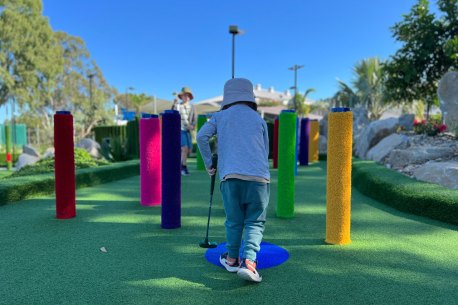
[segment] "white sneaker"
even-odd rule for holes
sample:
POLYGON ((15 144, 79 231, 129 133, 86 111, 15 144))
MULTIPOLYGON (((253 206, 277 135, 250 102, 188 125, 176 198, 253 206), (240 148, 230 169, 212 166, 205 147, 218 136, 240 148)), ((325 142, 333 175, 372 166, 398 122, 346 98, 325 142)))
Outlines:
POLYGON ((250 281, 257 282, 261 282, 262 280, 262 276, 257 272, 256 268, 257 262, 252 262, 252 261, 248 259, 244 259, 237 273, 237 275, 243 279, 250 281))
POLYGON ((240 266, 239 258, 238 257, 234 263, 230 263, 227 261, 228 253, 226 252, 222 254, 221 254, 219 259, 222 266, 223 265, 226 269, 226 270, 233 273, 238 271, 240 266))

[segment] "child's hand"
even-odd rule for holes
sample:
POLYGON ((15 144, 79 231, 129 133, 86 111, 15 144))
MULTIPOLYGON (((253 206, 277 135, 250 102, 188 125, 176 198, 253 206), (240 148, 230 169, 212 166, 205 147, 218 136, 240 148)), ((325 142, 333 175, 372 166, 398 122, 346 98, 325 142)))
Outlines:
POLYGON ((214 168, 207 168, 207 171, 210 176, 211 176, 215 175, 216 171, 216 169, 214 168))

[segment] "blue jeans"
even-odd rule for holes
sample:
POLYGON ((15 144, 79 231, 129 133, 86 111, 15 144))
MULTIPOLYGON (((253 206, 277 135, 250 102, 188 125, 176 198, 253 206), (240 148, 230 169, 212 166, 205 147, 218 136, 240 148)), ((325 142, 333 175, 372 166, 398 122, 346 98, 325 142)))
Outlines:
POLYGON ((235 179, 229 179, 220 183, 220 188, 223 199, 224 207, 226 214, 226 219, 225 223, 228 254, 231 258, 235 258, 239 257, 242 235, 243 234, 244 244, 242 258, 246 258, 255 261, 260 248, 260 244, 262 240, 266 216, 267 207, 269 202, 270 190, 270 184, 258 182, 235 179))
POLYGON ((188 131, 181 130, 181 147, 187 146, 190 150, 191 149, 193 148, 192 141, 191 133, 188 131))

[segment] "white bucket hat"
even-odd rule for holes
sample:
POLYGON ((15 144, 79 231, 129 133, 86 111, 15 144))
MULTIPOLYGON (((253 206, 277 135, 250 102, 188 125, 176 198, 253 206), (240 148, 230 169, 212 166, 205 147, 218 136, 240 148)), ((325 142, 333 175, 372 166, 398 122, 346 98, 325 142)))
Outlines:
POLYGON ((256 103, 253 90, 253 86, 251 82, 247 79, 241 78, 233 78, 226 82, 224 88, 224 93, 223 100, 221 106, 223 108, 228 105, 238 102, 251 102, 256 103))

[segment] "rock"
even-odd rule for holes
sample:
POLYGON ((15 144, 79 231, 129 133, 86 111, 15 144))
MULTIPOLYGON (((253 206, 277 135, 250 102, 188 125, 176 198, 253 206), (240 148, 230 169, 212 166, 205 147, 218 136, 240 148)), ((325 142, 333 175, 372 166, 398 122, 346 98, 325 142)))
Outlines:
POLYGON ((413 114, 406 114, 399 117, 399 125, 407 130, 413 130, 413 123, 415 119, 415 115, 413 114))
POLYGON ((32 147, 28 145, 23 145, 23 154, 25 154, 39 158, 40 158, 40 154, 37 151, 37 150, 32 147))
POLYGON ((399 120, 396 118, 390 118, 388 119, 380 120, 372 122, 365 128, 363 130, 356 143, 355 148, 355 152, 357 156, 363 159, 365 158, 368 151, 385 137, 395 132, 399 125, 399 120))
POLYGON ((419 164, 424 163, 428 161, 433 160, 440 158, 446 158, 452 156, 454 152, 453 148, 449 146, 441 146, 437 147, 433 146, 414 146, 404 150, 394 149, 390 154, 387 163, 391 164, 394 169, 402 168, 407 165, 414 164, 419 164))
POLYGON ((50 158, 54 158, 55 154, 55 149, 53 147, 49 147, 51 148, 48 148, 45 152, 42 157, 42 159, 50 158))
POLYGON ((414 171, 414 176, 416 179, 433 183, 439 184, 445 187, 453 189, 458 189, 458 162, 438 162, 432 161, 427 163, 414 171))
POLYGON ((321 135, 319 137, 319 153, 327 154, 327 138, 325 136, 321 135))
POLYGON ((454 132, 458 126, 458 72, 447 72, 442 78, 439 83, 438 90, 438 94, 440 101, 441 105, 441 109, 445 115, 445 123, 447 126, 448 131, 454 132))
POLYGON ((100 152, 100 146, 97 142, 93 140, 88 138, 84 138, 75 146, 78 147, 85 149, 93 158, 97 158, 97 159, 101 157, 100 152))
POLYGON ((18 170, 27 165, 33 164, 39 161, 40 159, 40 158, 35 156, 23 153, 19 156, 18 160, 15 165, 16 169, 17 170, 18 170))
POLYGON ((389 155, 391 151, 399 146, 404 142, 408 141, 408 138, 409 137, 397 134, 393 134, 388 136, 382 140, 375 146, 369 150, 367 154, 367 158, 376 162, 380 162, 389 155))

